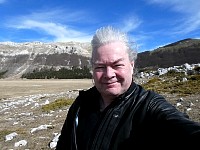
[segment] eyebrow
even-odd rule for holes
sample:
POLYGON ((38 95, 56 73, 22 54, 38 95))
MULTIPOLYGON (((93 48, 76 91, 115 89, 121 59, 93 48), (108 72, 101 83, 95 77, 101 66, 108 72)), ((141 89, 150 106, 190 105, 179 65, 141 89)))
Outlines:
MULTIPOLYGON (((120 58, 110 63, 111 64, 115 64, 119 62, 124 60, 124 58, 120 58)), ((96 62, 92 62, 93 65, 104 65, 106 63, 96 62)))

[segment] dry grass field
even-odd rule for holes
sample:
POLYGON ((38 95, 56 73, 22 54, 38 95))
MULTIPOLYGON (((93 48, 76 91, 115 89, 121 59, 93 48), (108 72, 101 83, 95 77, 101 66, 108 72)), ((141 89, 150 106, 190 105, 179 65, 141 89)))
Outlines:
POLYGON ((22 96, 37 94, 51 93, 64 92, 69 90, 84 89, 89 87, 93 84, 92 83, 91 79, 86 79, 82 80, 80 79, 72 80, 74 79, 70 79, 64 80, 66 79, 60 80, 25 80, 27 79, 21 80, 4 80, 0 79, 0 100, 4 98, 8 98, 22 96))
MULTIPOLYGON (((76 80, 0 80, 0 144, 0 150, 51 150, 55 147, 51 145, 55 135, 59 134, 62 126, 66 117, 69 106, 62 107, 61 109, 57 109, 47 112, 43 111, 42 107, 54 102, 59 99, 66 98, 72 98, 72 99, 76 97, 80 89, 87 89, 93 85, 92 80, 83 80, 80 79, 76 80), (15 133, 15 137, 9 139, 5 137, 11 133, 15 133), (41 129, 40 127, 47 127, 41 129)), ((169 94, 164 94, 165 98, 183 112, 184 111, 194 120, 200 122, 200 94, 195 94, 182 97, 175 94, 169 94)))

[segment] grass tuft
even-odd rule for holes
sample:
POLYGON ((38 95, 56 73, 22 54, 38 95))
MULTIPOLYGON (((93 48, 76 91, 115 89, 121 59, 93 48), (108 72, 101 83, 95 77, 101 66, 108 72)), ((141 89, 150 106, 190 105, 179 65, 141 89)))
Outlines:
POLYGON ((177 94, 181 96, 185 96, 193 94, 199 94, 200 92, 200 86, 199 88, 200 82, 200 76, 199 74, 195 75, 191 75, 187 76, 183 74, 179 73, 172 73, 171 71, 171 73, 160 76, 154 77, 150 79, 149 80, 148 82, 143 84, 143 87, 148 90, 152 90, 158 93, 164 94, 166 93, 173 94, 177 94))
POLYGON ((44 112, 48 112, 63 108, 63 107, 71 105, 74 101, 74 99, 62 98, 60 98, 56 100, 55 101, 50 103, 43 106, 42 107, 42 111, 44 112))
POLYGON ((5 136, 13 132, 14 131, 10 131, 6 129, 4 129, 0 131, 0 139, 1 141, 5 140, 5 136))

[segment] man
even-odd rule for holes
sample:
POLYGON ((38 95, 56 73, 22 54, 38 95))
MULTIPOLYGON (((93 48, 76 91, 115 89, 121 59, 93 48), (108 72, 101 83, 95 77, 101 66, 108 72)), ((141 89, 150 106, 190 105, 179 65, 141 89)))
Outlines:
POLYGON ((62 150, 66 149, 73 150, 119 150, 151 148, 155 149, 170 148, 184 148, 197 145, 200 140, 200 127, 199 123, 191 121, 182 113, 164 99, 164 97, 152 91, 148 91, 144 89, 139 85, 134 82, 133 77, 134 64, 137 57, 136 51, 132 50, 129 44, 126 34, 109 26, 98 29, 92 40, 92 53, 91 62, 94 82, 94 86, 85 91, 81 91, 72 106, 71 106, 61 132, 56 150, 62 150))

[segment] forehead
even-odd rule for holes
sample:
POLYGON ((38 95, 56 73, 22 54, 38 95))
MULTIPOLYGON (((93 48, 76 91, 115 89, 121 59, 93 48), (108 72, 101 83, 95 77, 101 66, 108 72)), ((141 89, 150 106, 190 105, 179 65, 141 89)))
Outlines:
POLYGON ((128 58, 127 47, 124 43, 120 42, 111 42, 113 43, 109 43, 101 46, 94 52, 93 57, 93 61, 101 60, 104 61, 114 61, 120 59, 125 59, 127 56, 128 58))

